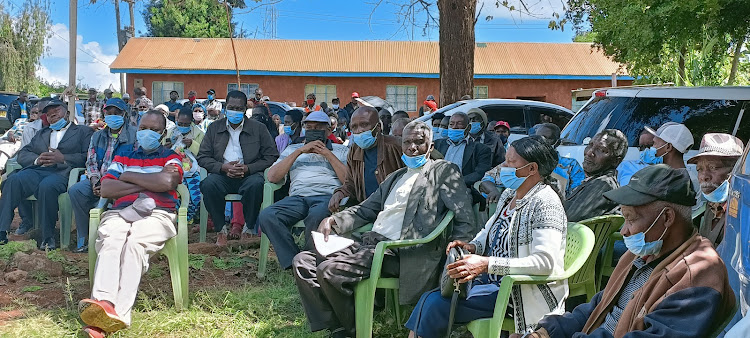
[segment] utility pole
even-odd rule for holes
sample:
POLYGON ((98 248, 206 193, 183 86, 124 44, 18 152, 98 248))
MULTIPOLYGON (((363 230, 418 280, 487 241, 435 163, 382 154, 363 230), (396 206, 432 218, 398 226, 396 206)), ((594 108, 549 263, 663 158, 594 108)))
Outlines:
MULTIPOLYGON (((130 26, 124 27, 123 31, 123 41, 120 49, 124 48, 125 45, 130 38, 134 37, 134 4, 135 0, 122 0, 128 3, 129 11, 130 26)), ((125 88, 125 80, 126 74, 120 72, 121 80, 121 93, 125 93, 126 89, 125 88)))
POLYGON ((76 81, 76 66, 77 58, 76 60, 77 44, 77 0, 69 0, 69 67, 69 88, 73 88, 68 99, 68 111, 72 113, 75 118, 75 111, 76 113, 75 107, 76 81))
MULTIPOLYGON (((118 44, 118 51, 121 51, 124 45, 124 38, 120 28, 121 26, 120 10, 119 5, 120 0, 113 0, 116 13, 116 29, 118 44)), ((120 90, 121 94, 124 93, 125 80, 124 73, 119 73, 120 81, 120 90)))

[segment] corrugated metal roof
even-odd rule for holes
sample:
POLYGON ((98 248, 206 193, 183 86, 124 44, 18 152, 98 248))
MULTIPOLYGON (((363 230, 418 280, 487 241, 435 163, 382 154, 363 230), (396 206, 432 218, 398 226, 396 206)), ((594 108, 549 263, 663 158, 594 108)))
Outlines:
MULTIPOLYGON (((243 70, 278 72, 395 73, 418 74, 437 74, 439 69, 439 48, 437 42, 409 41, 339 41, 235 39, 239 68, 243 70)), ((613 73, 626 74, 623 68, 586 43, 479 43, 475 51, 475 74, 608 76, 613 73)), ((133 69, 149 70, 235 70, 230 40, 218 38, 205 39, 181 38, 131 38, 110 67, 113 71, 133 69)))

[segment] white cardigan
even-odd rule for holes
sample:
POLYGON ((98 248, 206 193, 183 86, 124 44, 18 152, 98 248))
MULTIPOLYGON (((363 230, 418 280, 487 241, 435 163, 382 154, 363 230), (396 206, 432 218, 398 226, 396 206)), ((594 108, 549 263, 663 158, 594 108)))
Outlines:
MULTIPOLYGON (((529 191, 524 198, 516 201, 515 211, 510 221, 511 231, 509 237, 511 258, 490 257, 488 273, 499 275, 519 274, 528 275, 540 275, 561 274, 564 270, 564 257, 566 246, 567 217, 559 197, 552 188, 540 182, 529 191)), ((514 285, 511 296, 514 308, 513 316, 517 333, 531 332, 541 317, 550 314, 564 314, 564 302, 568 295, 567 279, 562 281, 539 285, 529 284, 514 285)), ((488 239, 494 237, 489 231, 505 205, 509 203, 515 195, 515 190, 506 189, 501 196, 495 213, 470 243, 476 246, 477 254, 488 255, 490 243, 488 239)))

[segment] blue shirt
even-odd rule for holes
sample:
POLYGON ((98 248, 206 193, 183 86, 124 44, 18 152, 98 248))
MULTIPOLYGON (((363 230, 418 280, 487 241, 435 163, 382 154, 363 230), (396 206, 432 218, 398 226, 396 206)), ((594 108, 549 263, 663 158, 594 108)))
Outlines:
POLYGON ((462 166, 465 149, 467 143, 468 142, 464 139, 455 144, 452 140, 446 140, 449 146, 444 157, 445 160, 455 164, 459 167, 459 171, 463 170, 462 166))
POLYGON ((638 171, 650 165, 640 160, 636 160, 634 161, 630 160, 628 161, 622 161, 617 168, 617 180, 620 186, 624 186, 628 184, 632 176, 638 171))
POLYGON ((368 149, 364 150, 364 173, 365 193, 367 197, 368 197, 378 189, 379 185, 376 176, 375 172, 377 171, 377 147, 375 146, 368 149))
POLYGON ((575 159, 566 157, 559 156, 559 152, 558 154, 559 158, 558 165, 553 171, 555 173, 561 176, 566 179, 568 183, 566 189, 566 195, 571 194, 573 190, 581 184, 585 178, 585 174, 582 168, 579 163, 575 159))

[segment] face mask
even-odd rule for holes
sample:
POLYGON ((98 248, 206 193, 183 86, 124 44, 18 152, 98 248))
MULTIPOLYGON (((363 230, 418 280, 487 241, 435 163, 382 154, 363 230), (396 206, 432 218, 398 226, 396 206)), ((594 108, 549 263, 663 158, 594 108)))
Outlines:
POLYGON ((447 132, 447 136, 450 140, 454 142, 458 142, 465 138, 465 129, 448 129, 447 132))
POLYGON ((440 134, 441 138, 447 138, 448 136, 448 129, 446 128, 442 128, 441 126, 440 130, 440 134))
POLYGON ((139 130, 136 135, 138 143, 145 151, 151 151, 156 149, 160 146, 160 142, 161 134, 158 133, 152 130, 145 129, 143 130, 139 130))
POLYGON ((55 123, 50 125, 50 128, 53 130, 58 131, 60 130, 67 125, 68 121, 64 118, 62 118, 55 123))
POLYGON ((213 100, 214 99, 214 95, 209 95, 207 96, 208 100, 213 100))
POLYGON ((402 154, 401 158, 404 163, 408 168, 412 169, 419 168, 425 165, 427 161, 427 154, 420 155, 416 156, 407 156, 406 154, 402 154))
POLYGON ((307 130, 306 135, 306 143, 312 142, 318 140, 324 143, 325 143, 326 139, 326 131, 324 130, 307 130))
POLYGON ((338 104, 334 104, 332 105, 333 109, 339 109, 339 105, 338 104))
POLYGON ((630 236, 623 236, 624 243, 629 251, 639 257, 658 254, 662 247, 663 243, 662 239, 667 230, 666 228, 658 240, 651 242, 645 242, 645 234, 654 226, 656 222, 666 209, 664 207, 660 213, 645 232, 641 232, 630 236))
POLYGON ((202 112, 193 112, 193 117, 196 122, 201 122, 204 118, 204 113, 202 112))
POLYGON ((237 124, 241 123, 244 117, 245 113, 240 111, 232 110, 226 110, 226 114, 228 121, 232 124, 237 124))
POLYGON ((176 126, 176 130, 180 133, 182 134, 186 134, 190 132, 191 130, 191 126, 176 126))
POLYGON ((645 163, 648 164, 659 164, 663 163, 663 155, 658 157, 656 155, 657 151, 662 148, 666 146, 666 144, 661 147, 657 148, 651 147, 641 152, 640 156, 640 160, 645 163))
POLYGON ((110 127, 108 128, 116 130, 118 129, 124 124, 124 120, 123 116, 119 115, 107 115, 104 117, 105 123, 110 127))
POLYGON ((374 135, 374 131, 377 126, 371 130, 367 131, 357 134, 352 134, 351 137, 352 141, 358 146, 363 149, 369 149, 374 145, 376 141, 376 137, 374 135))
POLYGON ((284 133, 287 135, 291 136, 293 133, 292 127, 290 126, 284 126, 283 129, 284 133))
POLYGON ((315 102, 315 100, 311 99, 309 99, 306 101, 308 106, 313 106, 315 102))
POLYGON ((192 96, 192 95, 187 98, 191 101, 194 101, 196 98, 196 96, 192 96))
POLYGON ((503 135, 501 135, 499 136, 501 141, 502 141, 503 145, 507 144, 508 137, 503 135))
POLYGON ((515 190, 519 188, 523 183, 527 177, 518 177, 516 174, 517 170, 526 167, 530 164, 530 163, 519 168, 503 167, 500 168, 500 173, 499 177, 503 185, 507 188, 515 190))
POLYGON ((722 184, 709 194, 703 193, 704 197, 710 202, 717 203, 722 203, 727 201, 729 192, 729 181, 725 180, 722 184))
POLYGON ((470 122, 471 126, 470 133, 473 134, 478 134, 482 129, 481 122, 470 122))

